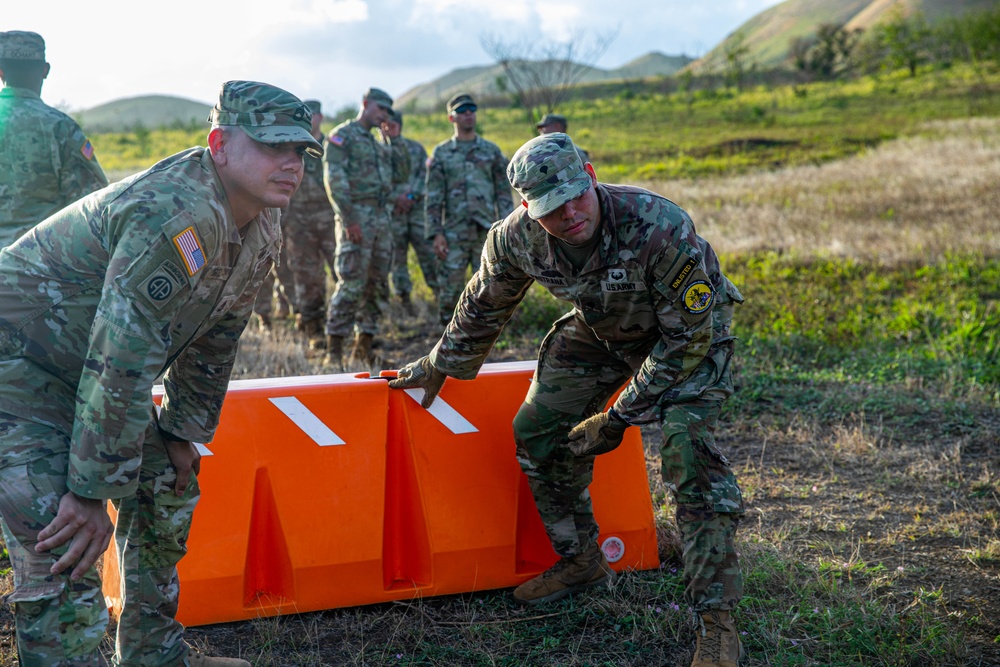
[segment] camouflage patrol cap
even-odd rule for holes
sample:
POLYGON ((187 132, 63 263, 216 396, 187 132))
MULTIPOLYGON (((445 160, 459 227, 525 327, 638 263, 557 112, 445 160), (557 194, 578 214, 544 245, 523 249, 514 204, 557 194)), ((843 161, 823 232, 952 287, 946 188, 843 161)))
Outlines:
POLYGON ((393 99, 388 93, 381 89, 372 87, 367 90, 363 97, 364 100, 373 102, 386 109, 392 109, 393 99))
POLYGON ((471 105, 475 106, 476 104, 472 96, 466 93, 459 93, 450 99, 447 105, 447 110, 449 115, 453 114, 455 110, 464 105, 471 105))
POLYGON ((321 102, 318 100, 305 100, 304 103, 309 109, 313 113, 321 113, 321 102))
POLYGON ((507 169, 507 176, 511 185, 528 205, 528 216, 537 220, 552 212, 567 202, 583 194, 593 183, 590 175, 584 170, 584 166, 570 137, 563 133, 549 133, 534 138, 519 148, 511 159, 507 169))
POLYGON ((228 81, 223 84, 217 105, 212 109, 208 121, 219 126, 238 126, 256 141, 263 143, 306 143, 306 152, 315 157, 322 157, 322 146, 311 134, 311 111, 300 99, 285 90, 269 84, 252 81, 228 81))
POLYGON ((395 109, 390 109, 388 113, 388 120, 392 121, 398 124, 402 125, 403 121, 403 114, 395 109))
POLYGON ((560 114, 548 113, 536 124, 536 128, 544 127, 556 123, 561 123, 565 129, 568 125, 566 117, 560 114))
POLYGON ((45 46, 43 38, 35 32, 23 31, 8 31, 0 33, 0 59, 35 61, 45 61, 45 46))

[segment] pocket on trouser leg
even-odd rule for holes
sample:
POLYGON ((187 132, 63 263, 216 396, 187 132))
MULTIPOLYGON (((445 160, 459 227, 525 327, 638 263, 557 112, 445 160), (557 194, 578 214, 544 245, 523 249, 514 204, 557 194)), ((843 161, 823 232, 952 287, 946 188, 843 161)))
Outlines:
POLYGON ((44 554, 35 553, 38 532, 54 518, 59 500, 65 493, 65 476, 51 471, 65 469, 65 456, 61 462, 51 457, 0 471, 0 513, 3 517, 3 535, 14 569, 14 590, 4 599, 13 604, 19 653, 22 667, 47 667, 54 664, 65 666, 104 664, 99 655, 99 646, 108 623, 108 613, 96 567, 91 567, 78 582, 69 581, 68 574, 52 575, 49 570, 59 556, 66 552, 66 545, 44 554))

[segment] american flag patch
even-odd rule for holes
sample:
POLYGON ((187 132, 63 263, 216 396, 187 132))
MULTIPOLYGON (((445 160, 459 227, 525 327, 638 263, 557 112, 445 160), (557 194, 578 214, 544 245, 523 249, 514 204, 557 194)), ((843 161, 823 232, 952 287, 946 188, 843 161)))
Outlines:
POLYGON ((86 139, 84 144, 80 150, 82 154, 88 161, 92 159, 94 152, 91 142, 86 139))
POLYGON ((337 146, 341 146, 344 142, 344 138, 339 135, 332 135, 329 139, 330 143, 332 143, 337 146))
POLYGON ((185 263, 189 276, 192 276, 204 266, 206 262, 203 249, 193 227, 189 227, 172 239, 179 250, 181 256, 185 263))

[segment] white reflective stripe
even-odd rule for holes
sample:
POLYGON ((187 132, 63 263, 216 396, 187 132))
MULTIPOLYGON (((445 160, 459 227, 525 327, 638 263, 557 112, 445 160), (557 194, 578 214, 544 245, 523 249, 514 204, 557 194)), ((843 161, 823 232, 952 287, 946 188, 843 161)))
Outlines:
POLYGON ((331 430, 295 397, 277 397, 268 399, 319 446, 345 445, 345 441, 331 430))
MULTIPOLYGON (((202 457, 207 456, 212 456, 215 454, 210 450, 202 443, 196 442, 192 442, 196 449, 202 457)), ((157 418, 161 411, 161 406, 154 403, 154 407, 156 412, 157 418)))
MULTIPOLYGON (((478 432, 477 428, 438 396, 427 410, 429 413, 455 434, 471 433, 478 432)), ((403 390, 419 404, 422 400, 425 393, 423 387, 403 390)))

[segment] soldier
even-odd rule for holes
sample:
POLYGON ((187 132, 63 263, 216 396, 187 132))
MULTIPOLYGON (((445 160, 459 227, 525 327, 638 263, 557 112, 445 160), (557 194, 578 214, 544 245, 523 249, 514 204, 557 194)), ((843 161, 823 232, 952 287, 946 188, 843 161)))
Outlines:
MULTIPOLYGON (((336 246, 334 211, 327 196, 323 180, 323 166, 320 161, 308 160, 305 165, 305 176, 283 217, 283 240, 282 265, 288 266, 292 274, 295 292, 294 299, 296 309, 295 328, 307 336, 311 349, 322 349, 325 343, 324 328, 327 277, 326 266, 334 273, 336 246)), ((307 100, 305 104, 312 110, 312 134, 325 148, 326 138, 320 128, 322 120, 321 103, 316 100, 307 100)))
POLYGON ((350 357, 351 364, 377 365, 379 360, 371 352, 380 317, 386 301, 388 267, 391 261, 392 243, 389 226, 388 203, 394 183, 403 183, 409 176, 409 155, 404 143, 382 135, 377 140, 370 131, 387 119, 393 100, 385 91, 371 87, 364 95, 358 116, 335 127, 329 136, 323 156, 325 187, 336 214, 336 282, 327 313, 325 363, 339 370, 344 370, 342 355, 344 337, 354 335, 354 344, 350 357))
POLYGON ((478 135, 476 129, 476 104, 471 96, 463 93, 452 98, 447 105, 448 117, 454 128, 453 137, 435 146, 428 164, 425 208, 426 214, 426 237, 433 240, 433 247, 439 262, 438 283, 439 322, 444 325, 450 321, 465 282, 466 268, 471 265, 474 272, 479 270, 480 258, 486 235, 492 224, 507 215, 514 206, 505 175, 507 163, 498 146, 478 135))
MULTIPOLYGON (((423 203, 425 185, 427 152, 420 143, 405 137, 401 137, 409 152, 411 169, 410 178, 396 187, 393 192, 393 212, 392 233, 394 244, 390 275, 393 289, 407 308, 411 305, 410 294, 412 287, 407 261, 408 246, 413 245, 425 282, 436 296, 437 290, 437 262, 432 245, 425 235, 425 215, 423 203)), ((400 112, 393 110, 388 120, 382 123, 383 132, 394 139, 401 136, 403 118, 400 112)))
POLYGON ((8 245, 37 223, 81 197, 107 185, 108 181, 94 154, 94 149, 75 121, 65 114, 44 104, 40 98, 42 85, 50 70, 50 64, 45 61, 44 40, 35 32, 12 31, 0 33, 0 77, 6 86, 0 91, 0 247, 8 245))
MULTIPOLYGON (((287 258, 287 251, 283 251, 278 261, 266 276, 257 295, 253 309, 253 313, 257 315, 262 330, 271 330, 273 319, 284 320, 293 313, 298 313, 298 308, 294 306, 295 300, 294 276, 287 258), (277 314, 274 313, 274 305, 277 301, 277 314)), ((282 209, 279 223, 283 241, 283 246, 288 233, 287 229, 286 212, 282 209)))
POLYGON ((596 541, 599 533, 588 492, 595 456, 617 448, 628 426, 658 421, 661 432, 662 474, 674 497, 683 544, 687 599, 703 623, 692 666, 736 666, 742 648, 730 613, 743 594, 735 542, 736 525, 744 510, 742 495, 729 463, 716 445, 713 435, 723 402, 733 391, 730 364, 735 338, 729 333, 733 308, 744 299, 721 271, 714 249, 697 234, 689 215, 669 200, 640 188, 598 184, 592 164, 582 162, 569 136, 559 133, 538 136, 517 150, 506 173, 524 204, 490 231, 483 253, 482 268, 467 285, 453 318, 430 354, 402 368, 390 388, 424 387, 423 405, 428 408, 447 377, 473 379, 532 280, 575 307, 555 323, 543 341, 532 385, 513 422, 517 458, 528 479, 538 509, 559 560, 552 568, 513 591, 516 602, 532 605, 560 599, 577 590, 608 583, 614 577, 596 541), (626 381, 626 386, 608 411, 603 408, 626 381))
MULTIPOLYGON (((567 133, 568 123, 566 117, 560 114, 549 113, 544 116, 536 125, 539 135, 541 135, 558 132, 559 133, 567 133)), ((581 159, 585 163, 590 162, 589 153, 578 146, 577 151, 581 159)))
POLYGON ((179 591, 176 566, 183 554, 198 493, 199 454, 193 443, 212 441, 237 349, 257 291, 279 251, 278 208, 286 206, 303 175, 303 152, 319 157, 319 144, 310 134, 309 110, 293 95, 268 84, 234 80, 224 84, 209 119, 208 148, 196 147, 165 159, 144 172, 80 199, 40 223, 0 253, 0 522, 14 569, 14 590, 6 599, 14 603, 20 664, 26 667, 106 666, 99 647, 109 619, 95 562, 107 547, 112 530, 105 503, 109 498, 119 511, 116 535, 124 593, 114 658, 114 665, 250 667, 245 660, 207 657, 192 651, 183 639, 183 627, 175 619, 179 591), (158 417, 151 402, 152 385, 163 371, 164 399, 158 417))

